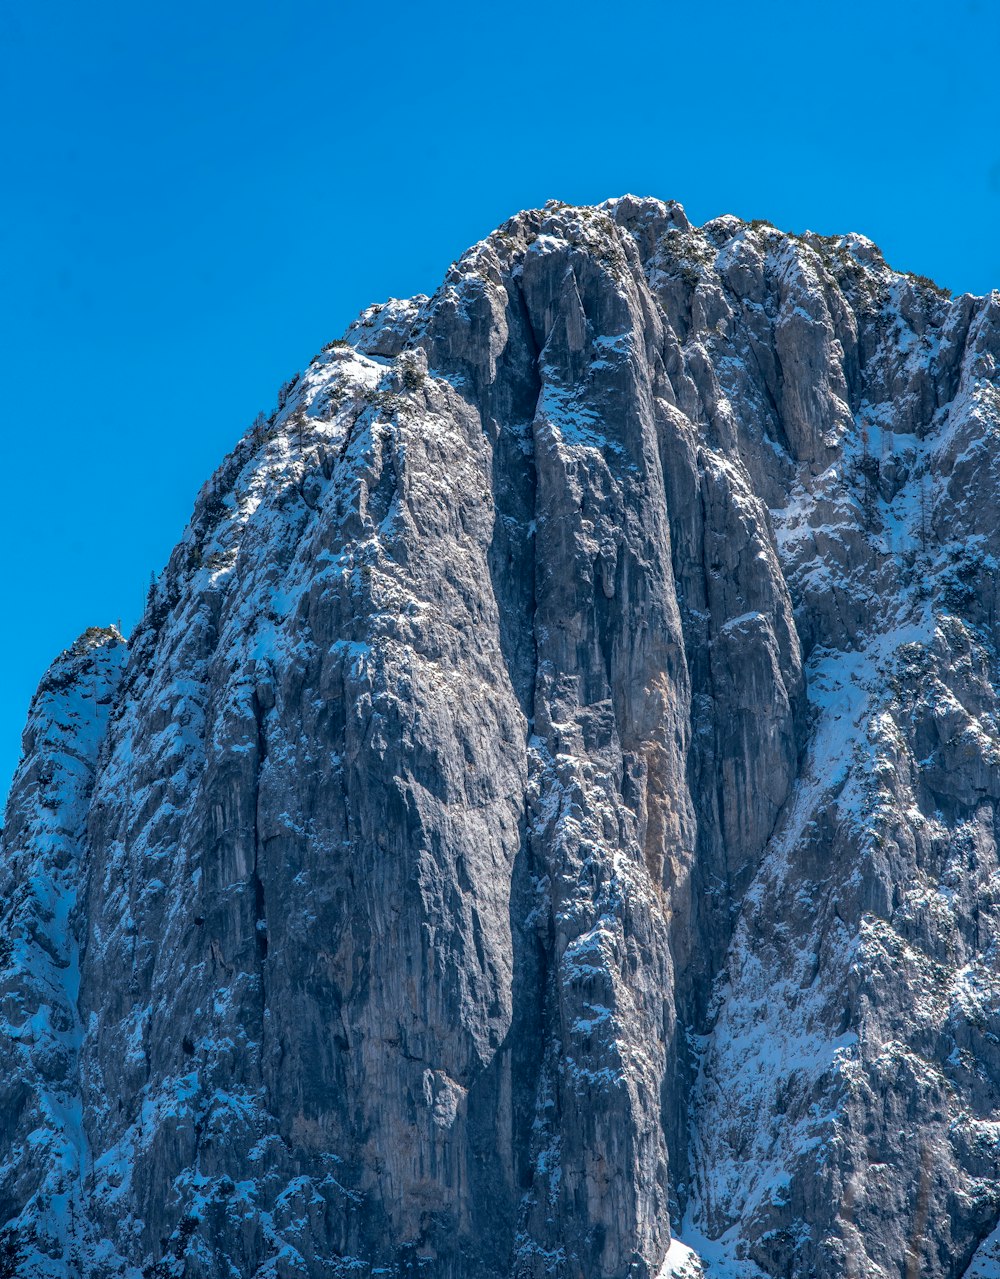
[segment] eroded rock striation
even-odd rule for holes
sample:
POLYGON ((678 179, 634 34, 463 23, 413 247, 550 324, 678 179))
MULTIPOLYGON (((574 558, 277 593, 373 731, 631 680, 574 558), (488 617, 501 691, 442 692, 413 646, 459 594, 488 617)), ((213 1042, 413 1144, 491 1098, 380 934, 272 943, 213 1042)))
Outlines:
POLYGON ((54 664, 34 699, 0 849, 0 1271, 57 1279, 331 1279, 644 1279, 705 1273, 718 1279, 983 1279, 1000 1274, 1000 915, 997 559, 1000 555, 1000 295, 952 298, 927 280, 894 273, 864 237, 793 236, 727 216, 694 228, 677 204, 625 197, 591 209, 553 204, 516 216, 457 262, 435 295, 371 308, 286 388, 207 484, 132 637, 91 630, 54 664))

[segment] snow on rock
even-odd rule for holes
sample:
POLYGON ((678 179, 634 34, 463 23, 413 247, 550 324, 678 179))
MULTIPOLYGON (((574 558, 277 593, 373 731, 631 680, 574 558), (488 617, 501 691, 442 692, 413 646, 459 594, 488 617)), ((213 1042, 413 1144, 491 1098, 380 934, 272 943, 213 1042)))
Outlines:
POLYGON ((1000 296, 952 298, 925 280, 896 274, 863 236, 796 236, 727 216, 694 228, 678 204, 626 196, 591 209, 552 203, 518 215, 457 260, 435 295, 373 306, 289 381, 208 482, 127 646, 115 632, 91 631, 55 663, 33 704, 0 850, 0 1266, 55 1279, 272 1279, 426 1275, 443 1279, 956 1278, 994 1274, 1000 1202, 1000 864, 995 839, 1000 787, 997 621, 1000 296))
POLYGON ((1000 1279, 1000 1226, 979 1246, 968 1268, 964 1273, 963 1279, 1000 1279))
POLYGON ((5 1139, 0 1166, 0 1203, 5 1205, 8 1259, 16 1257, 25 1274, 57 1277, 77 1271, 84 1265, 88 1222, 83 1187, 91 1159, 77 1083, 78 1059, 83 1030, 78 1009, 81 922, 76 913, 89 805, 96 768, 126 654, 122 637, 113 627, 88 629, 50 668, 33 698, 23 739, 24 757, 13 781, 0 848, 0 1089, 5 1139))
POLYGON ((674 1236, 670 1243, 657 1279, 702 1279, 705 1273, 701 1258, 678 1238, 674 1236))

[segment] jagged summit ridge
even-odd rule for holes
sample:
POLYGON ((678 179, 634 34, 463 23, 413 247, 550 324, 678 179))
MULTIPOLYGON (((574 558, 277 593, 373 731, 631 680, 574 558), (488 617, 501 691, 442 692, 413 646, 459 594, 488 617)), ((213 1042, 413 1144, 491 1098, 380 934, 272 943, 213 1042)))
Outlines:
POLYGON ((705 1267, 714 1276, 988 1276, 1000 1212, 997 940, 996 461, 1000 296, 951 298, 927 281, 894 273, 864 237, 791 236, 728 216, 693 228, 678 205, 626 196, 589 210, 557 204, 519 214, 457 261, 435 295, 370 308, 290 384, 209 481, 127 647, 111 632, 60 658, 35 700, 3 832, 4 936, 16 939, 2 974, 0 1213, 24 1273, 57 1276, 540 1276, 640 1279, 705 1267))

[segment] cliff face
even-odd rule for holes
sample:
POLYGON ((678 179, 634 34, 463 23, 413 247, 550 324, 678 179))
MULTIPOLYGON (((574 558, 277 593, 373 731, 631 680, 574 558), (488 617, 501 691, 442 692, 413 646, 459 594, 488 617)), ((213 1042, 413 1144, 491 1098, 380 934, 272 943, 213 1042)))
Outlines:
POLYGON ((56 662, 35 699, 3 831, 0 1036, 0 1274, 210 1279, 425 1275, 443 1279, 652 1279, 668 1275, 984 1278, 1000 1270, 1000 1048, 997 630, 1000 297, 951 299, 926 281, 893 273, 863 237, 795 237, 727 216, 693 229, 678 205, 626 197, 591 210, 554 204, 519 215, 459 260, 435 296, 373 307, 283 392, 277 414, 251 430, 208 484, 127 648, 116 632, 90 632, 56 662))

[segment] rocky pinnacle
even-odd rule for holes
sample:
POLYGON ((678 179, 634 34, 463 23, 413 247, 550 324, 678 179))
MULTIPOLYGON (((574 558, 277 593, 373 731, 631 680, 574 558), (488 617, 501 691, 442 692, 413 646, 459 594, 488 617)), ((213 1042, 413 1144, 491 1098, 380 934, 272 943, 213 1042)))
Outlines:
POLYGON ((694 228, 678 204, 626 197, 589 209, 554 203, 516 216, 458 260, 434 295, 372 307, 295 377, 208 482, 132 636, 92 629, 55 661, 33 701, 0 843, 0 1276, 82 1279, 978 1279, 1000 1276, 1000 671, 1000 295, 953 297, 927 279, 895 273, 863 236, 792 235, 727 216, 694 228))

